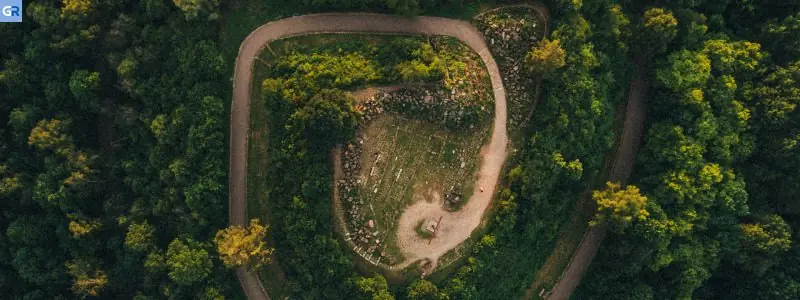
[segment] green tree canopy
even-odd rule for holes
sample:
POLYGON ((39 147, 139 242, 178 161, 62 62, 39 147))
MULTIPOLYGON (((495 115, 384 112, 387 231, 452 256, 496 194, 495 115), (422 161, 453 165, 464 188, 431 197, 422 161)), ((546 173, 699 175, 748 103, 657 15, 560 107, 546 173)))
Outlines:
POLYGON ((167 276, 179 285, 190 285, 199 282, 204 279, 211 273, 212 263, 211 259, 207 251, 203 248, 201 244, 191 239, 184 240, 176 239, 169 244, 167 252, 166 263, 169 272, 167 276))
POLYGON ((676 37, 678 30, 678 21, 669 10, 662 8, 654 7, 646 10, 643 16, 638 42, 642 52, 652 54, 663 52, 671 41, 676 37))
POLYGON ((705 54, 686 50, 682 50, 669 55, 666 67, 657 69, 656 76, 659 82, 664 86, 676 92, 687 91, 693 88, 704 87, 707 82, 711 77, 711 62, 705 54))
POLYGON ((760 275, 778 262, 783 254, 790 249, 792 245, 791 232, 789 225, 778 215, 770 214, 772 215, 759 215, 754 218, 754 222, 739 224, 739 232, 740 242, 743 250, 738 260, 741 265, 747 270, 751 270, 756 274, 760 275))
POLYGON ((438 288, 432 283, 424 279, 420 279, 413 282, 408 288, 407 292, 407 296, 409 300, 438 300, 447 299, 443 295, 439 293, 438 288))
POLYGON ((218 11, 221 0, 173 0, 173 3, 184 12, 184 14, 187 20, 195 19, 199 17, 206 17, 212 20, 219 18, 218 11))
POLYGON ((146 220, 140 223, 133 223, 128 226, 128 230, 125 239, 124 243, 126 247, 135 251, 145 251, 149 249, 154 246, 154 236, 155 230, 146 220))
POLYGON ((539 42, 539 44, 531 49, 527 54, 525 58, 525 62, 527 67, 530 72, 541 75, 548 74, 565 65, 565 51, 561 48, 559 39, 551 41, 546 38, 539 42))
POLYGON ((635 186, 629 185, 622 189, 619 183, 607 182, 605 190, 594 191, 592 195, 593 200, 597 203, 597 211, 593 219, 589 224, 596 225, 606 223, 610 224, 615 230, 620 232, 631 226, 632 222, 642 222, 647 220, 649 213, 646 209, 647 198, 641 195, 639 189, 635 186))
POLYGON ((362 114, 355 109, 353 98, 340 90, 330 89, 326 89, 321 91, 313 96, 300 108, 292 114, 290 122, 293 126, 301 132, 304 132, 306 138, 315 143, 322 145, 330 145, 348 139, 354 134, 354 130, 362 114))
POLYGON ((356 286, 360 293, 363 299, 380 300, 394 300, 394 296, 389 292, 388 288, 388 284, 385 278, 381 274, 377 274, 372 277, 359 277, 356 281, 356 286))

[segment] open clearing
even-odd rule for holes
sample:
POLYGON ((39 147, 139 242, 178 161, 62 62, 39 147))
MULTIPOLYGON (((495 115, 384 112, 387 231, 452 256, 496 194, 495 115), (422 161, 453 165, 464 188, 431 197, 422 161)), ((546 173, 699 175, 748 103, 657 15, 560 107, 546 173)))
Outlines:
POLYGON ((353 240, 356 245, 365 249, 380 262, 393 265, 404 261, 404 256, 397 243, 398 220, 406 207, 418 202, 435 204, 441 207, 444 203, 445 194, 453 201, 449 207, 453 209, 458 208, 472 193, 476 162, 479 149, 486 136, 487 125, 459 132, 444 130, 438 125, 423 121, 407 119, 390 114, 385 114, 373 121, 360 132, 356 141, 361 146, 351 145, 345 147, 344 169, 346 174, 352 172, 358 182, 354 190, 343 192, 348 232, 369 231, 373 237, 369 239, 360 234, 361 239, 353 240))
MULTIPOLYGON (((482 148, 477 184, 487 187, 485 193, 474 195, 460 212, 473 212, 469 219, 463 219, 459 222, 443 223, 442 231, 447 226, 461 226, 461 234, 450 234, 447 239, 435 238, 436 251, 422 247, 418 257, 439 257, 443 253, 464 241, 479 224, 483 213, 489 205, 505 159, 508 139, 506 131, 506 104, 505 93, 497 66, 488 49, 480 33, 470 23, 439 18, 421 17, 412 19, 394 16, 378 15, 327 14, 285 19, 266 24, 253 31, 242 43, 234 70, 234 83, 231 110, 229 201, 230 224, 243 226, 247 221, 246 186, 247 152, 247 138, 250 120, 250 103, 253 65, 260 50, 268 42, 287 36, 319 32, 360 32, 365 31, 378 32, 432 34, 452 36, 462 41, 481 57, 491 78, 492 90, 495 98, 494 117, 490 142, 482 148)), ((261 288, 257 277, 239 267, 237 275, 249 299, 269 299, 265 291, 261 288)), ((401 217, 400 228, 403 229, 405 212, 401 217)), ((406 239, 401 235, 398 236, 401 246, 406 239)))

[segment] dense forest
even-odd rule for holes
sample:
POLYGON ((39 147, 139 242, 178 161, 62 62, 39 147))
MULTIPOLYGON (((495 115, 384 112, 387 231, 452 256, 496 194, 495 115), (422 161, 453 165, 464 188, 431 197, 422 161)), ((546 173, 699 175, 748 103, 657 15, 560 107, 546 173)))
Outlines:
POLYGON ((648 80, 651 90, 648 100, 647 130, 631 181, 646 199, 635 197, 637 204, 626 200, 613 203, 610 207, 639 209, 622 213, 627 220, 606 220, 617 225, 601 249, 579 291, 578 298, 631 299, 796 299, 800 296, 800 270, 797 266, 800 236, 798 185, 800 161, 800 116, 796 108, 800 98, 800 60, 798 44, 800 4, 792 1, 658 1, 652 4, 628 3, 624 5, 633 23, 641 24, 645 37, 634 41, 634 55, 649 69, 648 80))
POLYGON ((218 49, 216 18, 218 1, 206 1, 202 6, 193 1, 113 1, 69 0, 61 1, 25 1, 23 23, 0 23, 3 42, 0 46, 0 125, 0 210, 0 294, 12 299, 68 299, 80 297, 129 298, 215 299, 240 293, 234 278, 223 265, 214 246, 214 235, 227 224, 226 106, 223 99, 229 97, 228 68, 218 49))
MULTIPOLYGON (((800 3, 784 0, 609 1, 545 0, 552 14, 550 37, 527 55, 528 72, 521 85, 542 79, 544 90, 513 161, 485 234, 471 251, 463 267, 437 285, 422 279, 400 287, 389 286, 384 277, 358 275, 349 255, 333 236, 330 221, 331 173, 328 152, 332 144, 350 139, 357 114, 332 86, 294 102, 274 101, 270 114, 271 170, 297 170, 272 174, 275 205, 276 253, 295 293, 311 298, 359 299, 505 299, 518 298, 531 281, 536 267, 552 248, 555 235, 574 204, 603 166, 604 155, 613 148, 614 108, 622 104, 634 63, 648 69, 647 129, 631 182, 637 189, 609 185, 609 190, 596 193, 599 205, 613 208, 617 194, 638 207, 624 212, 633 216, 600 216, 595 223, 616 223, 575 297, 611 299, 800 299, 800 111, 800 3), (532 65, 550 56, 561 56, 543 69, 532 65), (332 137, 315 143, 308 135, 332 137)), ((24 23, 0 23, 0 228, 0 295, 12 299, 206 299, 243 298, 235 277, 226 265, 263 266, 271 251, 262 247, 266 228, 254 222, 247 228, 227 228, 227 114, 232 60, 223 53, 220 36, 228 2, 219 0, 45 0, 24 2, 24 23), (244 257, 230 248, 234 239, 248 239, 260 257, 244 257)), ((351 10, 422 14, 459 1, 374 0, 303 0, 304 11, 351 10)))

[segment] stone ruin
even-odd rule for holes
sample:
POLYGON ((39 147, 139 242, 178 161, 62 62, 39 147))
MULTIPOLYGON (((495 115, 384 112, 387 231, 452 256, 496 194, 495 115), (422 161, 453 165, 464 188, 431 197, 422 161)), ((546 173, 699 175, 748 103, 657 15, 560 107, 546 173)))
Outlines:
POLYGON ((454 191, 455 187, 451 187, 450 191, 447 192, 444 196, 444 207, 449 211, 454 211, 458 209, 461 203, 465 200, 463 195, 461 193, 454 191))

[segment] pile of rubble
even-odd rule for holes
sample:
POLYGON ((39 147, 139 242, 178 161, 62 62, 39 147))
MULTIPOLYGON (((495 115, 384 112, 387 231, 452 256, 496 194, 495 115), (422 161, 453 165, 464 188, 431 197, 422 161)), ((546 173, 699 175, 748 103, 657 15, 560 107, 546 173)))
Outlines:
POLYGON ((338 181, 340 196, 344 205, 349 232, 347 238, 352 240, 357 244, 365 244, 369 242, 371 234, 370 229, 374 228, 374 221, 370 220, 367 222, 364 218, 361 209, 364 203, 363 199, 359 199, 357 189, 361 182, 358 177, 360 170, 359 158, 362 152, 363 139, 359 136, 354 143, 348 144, 344 150, 342 165, 344 173, 344 178, 338 181))
POLYGON ((464 196, 460 193, 454 191, 454 187, 451 187, 451 190, 445 194, 444 199, 445 208, 449 211, 454 211, 458 209, 463 200, 464 196))
POLYGON ((479 27, 488 43, 495 58, 503 61, 523 59, 525 55, 538 40, 537 34, 544 28, 538 28, 539 25, 536 19, 532 19, 526 16, 535 16, 536 13, 534 9, 518 8, 525 11, 513 13, 509 12, 485 15, 480 20, 479 27))
POLYGON ((345 211, 347 232, 345 234, 345 239, 352 242, 357 246, 356 251, 366 253, 369 260, 374 255, 378 257, 378 262, 382 261, 389 264, 396 263, 391 259, 386 257, 386 253, 382 251, 385 243, 384 239, 388 235, 386 229, 380 231, 379 224, 375 220, 366 218, 363 212, 365 209, 369 209, 358 195, 358 189, 361 184, 361 180, 359 176, 361 168, 360 161, 363 151, 364 137, 359 135, 354 142, 346 145, 342 155, 342 163, 344 178, 338 181, 340 196, 345 211))
MULTIPOLYGON (((443 125, 452 129, 463 128, 467 125, 471 128, 477 123, 489 117, 492 113, 492 107, 474 100, 480 91, 474 90, 471 95, 466 92, 453 89, 448 92, 444 90, 423 89, 401 89, 395 92, 381 94, 373 101, 379 104, 373 106, 382 107, 390 111, 443 125)), ((372 111, 382 111, 382 109, 376 109, 372 111)), ((371 106, 365 103, 365 108, 371 106)))
POLYGON ((371 96, 368 100, 361 103, 357 106, 357 110, 362 111, 364 119, 367 123, 375 118, 384 112, 384 109, 382 103, 376 100, 375 96, 371 96))
POLYGON ((509 128, 518 126, 530 109, 520 102, 531 98, 535 95, 531 92, 534 87, 534 82, 530 75, 524 73, 524 60, 527 53, 540 40, 537 36, 543 29, 536 19, 525 18, 525 16, 536 16, 534 9, 518 8, 525 11, 518 13, 504 13, 490 14, 482 17, 479 27, 488 42, 494 56, 497 60, 499 66, 510 104, 508 111, 509 115, 509 128))

